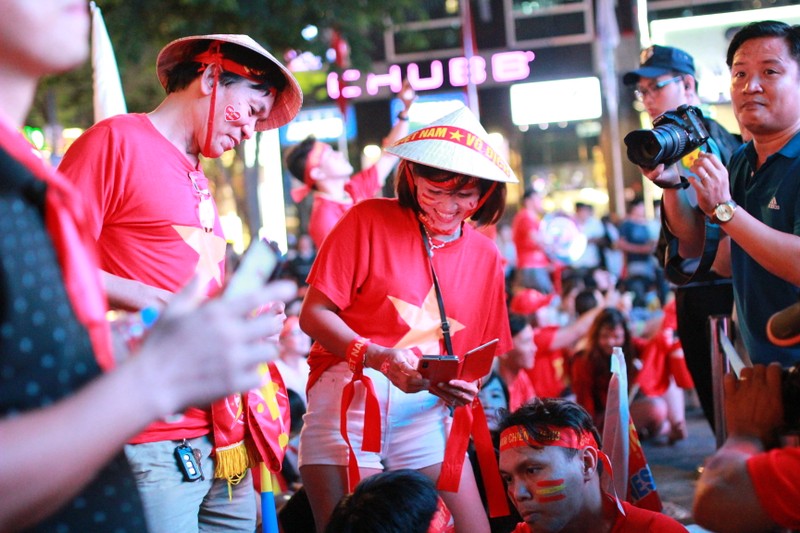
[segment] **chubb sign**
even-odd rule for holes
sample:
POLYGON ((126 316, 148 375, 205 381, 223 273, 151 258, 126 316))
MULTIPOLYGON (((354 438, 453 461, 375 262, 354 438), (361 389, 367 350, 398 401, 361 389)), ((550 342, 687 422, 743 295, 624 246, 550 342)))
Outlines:
MULTIPOLYGON (((447 60, 447 83, 452 87, 465 87, 471 80, 476 86, 484 83, 491 77, 494 82, 501 83, 527 79, 530 74, 530 64, 536 56, 532 51, 511 51, 493 54, 487 58, 476 56, 469 59, 465 57, 457 57, 447 60)), ((346 99, 358 98, 365 94, 372 96, 377 95, 381 88, 386 87, 394 93, 400 93, 403 81, 403 66, 394 64, 389 66, 385 74, 369 73, 365 75, 360 71, 355 69, 345 70, 341 73, 330 73, 327 78, 327 91, 330 98, 336 100, 342 97, 346 99)), ((420 63, 409 63, 405 68, 405 77, 415 91, 422 91, 438 89, 445 85, 445 64, 439 60, 430 61, 430 75, 425 77, 420 75, 420 63)))

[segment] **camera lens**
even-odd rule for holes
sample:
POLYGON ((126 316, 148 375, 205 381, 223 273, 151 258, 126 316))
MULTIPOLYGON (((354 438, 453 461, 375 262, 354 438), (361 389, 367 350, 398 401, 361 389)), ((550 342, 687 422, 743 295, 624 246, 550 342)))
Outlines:
POLYGON ((653 168, 660 164, 678 159, 683 153, 689 138, 687 132, 682 128, 673 124, 663 124, 651 130, 637 130, 630 133, 625 137, 624 141, 627 147, 627 154, 630 161, 645 168, 653 168))

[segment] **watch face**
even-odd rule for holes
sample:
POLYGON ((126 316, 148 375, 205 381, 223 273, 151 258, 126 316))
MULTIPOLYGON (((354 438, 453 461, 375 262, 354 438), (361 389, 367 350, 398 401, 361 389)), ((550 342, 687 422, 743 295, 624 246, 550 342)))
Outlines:
POLYGON ((726 222, 730 220, 733 216, 734 210, 734 206, 729 203, 723 203, 715 207, 715 212, 717 219, 721 222, 726 222))

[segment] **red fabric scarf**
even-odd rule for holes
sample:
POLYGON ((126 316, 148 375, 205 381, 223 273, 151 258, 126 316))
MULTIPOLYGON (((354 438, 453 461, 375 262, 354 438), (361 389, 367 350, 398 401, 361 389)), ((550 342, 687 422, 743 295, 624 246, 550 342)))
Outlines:
POLYGON ((85 216, 81 197, 76 194, 70 183, 52 168, 47 166, 21 134, 4 121, 0 120, 0 146, 27 168, 39 179, 47 184, 45 212, 45 225, 54 246, 61 269, 66 291, 79 321, 88 330, 96 359, 103 370, 108 370, 113 367, 110 329, 105 318, 107 303, 101 280, 94 243, 88 235, 82 234, 79 228, 85 227, 85 216))

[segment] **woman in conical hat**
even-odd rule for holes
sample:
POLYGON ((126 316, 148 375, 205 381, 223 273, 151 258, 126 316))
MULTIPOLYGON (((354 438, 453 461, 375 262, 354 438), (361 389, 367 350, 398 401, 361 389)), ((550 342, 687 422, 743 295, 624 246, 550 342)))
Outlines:
MULTIPOLYGON (((463 354, 496 338, 497 353, 507 352, 511 345, 505 300, 502 260, 494 243, 464 221, 470 218, 478 224, 495 223, 503 213, 506 183, 517 181, 507 162, 488 144, 486 131, 465 107, 407 136, 387 150, 402 158, 398 171, 397 199, 380 198, 362 201, 351 208, 325 240, 309 276, 309 287, 300 316, 301 327, 315 340, 309 359, 308 409, 300 444, 301 474, 310 499, 318 531, 322 532, 336 503, 361 478, 387 469, 412 468, 435 480, 448 507, 452 510, 457 531, 488 532, 489 527, 469 462, 463 462, 470 433, 490 443, 487 430, 476 435, 473 418, 484 420, 473 404, 479 389, 477 381, 430 382, 418 370, 421 355, 463 354)), ((505 506, 504 490, 496 473, 490 479, 505 506)), ((490 445, 482 463, 490 464, 494 457, 490 445)))

